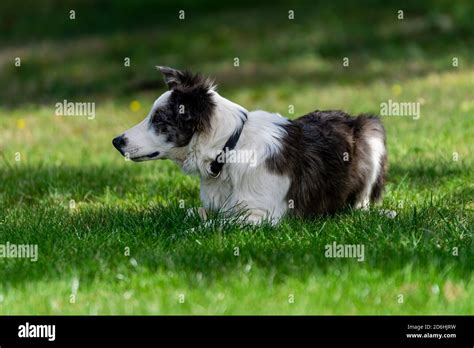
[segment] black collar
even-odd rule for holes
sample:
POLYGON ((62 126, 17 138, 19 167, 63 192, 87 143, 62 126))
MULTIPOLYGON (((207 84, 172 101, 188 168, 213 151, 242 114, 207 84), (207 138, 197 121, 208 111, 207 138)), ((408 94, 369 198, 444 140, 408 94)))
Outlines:
POLYGON ((216 179, 220 175, 225 162, 227 152, 234 149, 241 135, 244 125, 247 120, 247 113, 241 111, 243 116, 243 121, 241 127, 237 128, 227 141, 222 149, 215 159, 210 165, 210 176, 216 179))

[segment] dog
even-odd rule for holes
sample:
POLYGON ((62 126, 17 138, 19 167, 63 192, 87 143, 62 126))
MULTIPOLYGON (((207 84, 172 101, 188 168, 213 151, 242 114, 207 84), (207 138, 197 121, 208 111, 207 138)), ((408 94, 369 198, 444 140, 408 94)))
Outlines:
POLYGON ((300 217, 332 214, 345 208, 368 209, 371 203, 381 202, 387 168, 387 158, 385 130, 378 117, 365 114, 353 117, 341 111, 315 111, 293 120, 287 119, 278 114, 265 111, 251 111, 219 95, 212 80, 201 75, 166 67, 158 67, 169 89, 155 101, 145 120, 113 139, 113 146, 123 155, 134 161, 170 159, 177 163, 186 173, 194 173, 200 176, 200 196, 204 209, 223 211, 229 214, 245 210, 243 221, 258 224, 266 220, 275 225, 286 213, 300 217))

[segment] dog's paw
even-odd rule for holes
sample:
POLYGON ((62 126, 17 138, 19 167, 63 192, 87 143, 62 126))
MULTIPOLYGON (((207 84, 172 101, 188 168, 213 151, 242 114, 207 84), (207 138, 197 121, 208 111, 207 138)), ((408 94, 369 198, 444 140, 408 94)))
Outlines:
POLYGON ((238 218, 234 220, 234 223, 243 227, 250 225, 257 225, 261 224, 263 220, 263 216, 259 214, 255 214, 249 213, 247 214, 243 214, 237 217, 238 218))
POLYGON ((200 207, 199 207, 197 211, 198 213, 198 214, 203 221, 206 221, 207 219, 207 213, 205 209, 206 208, 200 207))
POLYGON ((248 215, 244 215, 239 218, 238 221, 241 225, 260 225, 264 223, 268 223, 273 226, 277 225, 280 219, 279 217, 269 217, 268 212, 261 210, 256 209, 254 210, 250 210, 248 215))

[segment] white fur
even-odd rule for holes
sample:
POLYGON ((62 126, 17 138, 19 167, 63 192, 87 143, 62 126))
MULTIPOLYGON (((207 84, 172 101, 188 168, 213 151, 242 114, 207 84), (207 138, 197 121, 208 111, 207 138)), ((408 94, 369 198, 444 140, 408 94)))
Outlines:
POLYGON ((190 154, 193 164, 188 164, 188 170, 192 166, 197 169, 201 177, 201 199, 205 208, 234 212, 244 210, 247 215, 247 221, 257 223, 265 219, 275 223, 283 216, 287 208, 286 195, 290 185, 289 177, 274 174, 268 171, 265 165, 266 159, 277 152, 281 147, 280 140, 284 134, 280 125, 289 121, 279 115, 262 111, 247 112, 247 118, 235 150, 240 151, 253 151, 256 156, 254 163, 226 163, 219 177, 213 178, 209 176, 209 165, 216 157, 217 151, 221 150, 229 137, 242 123, 241 107, 231 102, 214 92, 214 97, 217 107, 212 123, 212 133, 201 140, 199 136, 194 139, 190 154))
POLYGON ((362 193, 358 201, 355 206, 356 208, 361 209, 368 210, 370 203, 370 196, 374 185, 382 169, 381 167, 382 159, 386 151, 384 143, 382 138, 376 135, 369 137, 366 140, 369 145, 370 149, 370 162, 368 170, 369 173, 367 181, 362 193))

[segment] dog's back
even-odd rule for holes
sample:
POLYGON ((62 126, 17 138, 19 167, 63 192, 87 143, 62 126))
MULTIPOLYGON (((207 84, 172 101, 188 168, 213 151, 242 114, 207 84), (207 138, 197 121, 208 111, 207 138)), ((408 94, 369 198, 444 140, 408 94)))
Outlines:
POLYGON ((379 119, 372 116, 366 116, 352 117, 341 111, 316 111, 283 125, 287 134, 282 140, 282 150, 280 154, 271 158, 267 162, 269 169, 290 176, 291 183, 287 198, 294 203, 294 213, 301 215, 332 213, 350 204, 357 208, 367 207, 370 202, 374 202, 380 199, 383 189, 386 166, 385 131, 379 119))

